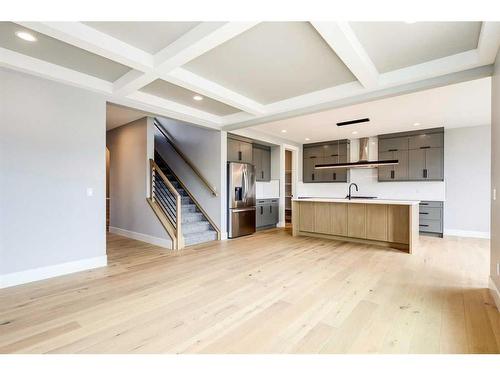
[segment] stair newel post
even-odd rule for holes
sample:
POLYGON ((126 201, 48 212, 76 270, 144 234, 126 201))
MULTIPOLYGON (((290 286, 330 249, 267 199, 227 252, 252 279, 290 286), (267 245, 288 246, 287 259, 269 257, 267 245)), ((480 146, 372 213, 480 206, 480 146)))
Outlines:
POLYGON ((181 249, 184 247, 183 240, 181 224, 182 220, 181 216, 182 210, 182 203, 181 196, 177 194, 176 199, 176 225, 177 249, 181 249))
POLYGON ((153 181, 154 175, 153 177, 154 171, 154 166, 153 161, 154 160, 150 159, 150 182, 149 188, 150 198, 152 200, 154 200, 153 187, 153 181))

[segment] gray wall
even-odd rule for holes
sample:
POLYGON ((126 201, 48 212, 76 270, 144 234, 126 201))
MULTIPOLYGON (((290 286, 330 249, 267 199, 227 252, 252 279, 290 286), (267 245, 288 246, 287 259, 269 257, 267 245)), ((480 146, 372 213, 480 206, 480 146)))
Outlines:
POLYGON ((202 173, 212 186, 215 186, 219 195, 215 198, 191 169, 173 149, 159 132, 155 132, 155 148, 202 206, 207 213, 223 232, 224 226, 222 222, 223 218, 221 200, 226 196, 222 194, 222 178, 223 171, 221 167, 221 132, 214 130, 198 127, 182 121, 156 117, 173 138, 177 146, 202 173))
POLYGON ((497 272, 497 265, 500 261, 500 172, 500 50, 496 59, 494 74, 492 81, 492 116, 491 139, 491 148, 492 152, 491 159, 491 168, 492 172, 491 179, 492 190, 496 189, 497 200, 491 200, 491 260, 490 264, 491 268, 491 277, 498 290, 500 290, 500 276, 497 272))
POLYGON ((65 85, 0 68, 0 255, 0 275, 106 255, 105 225, 105 99, 99 95, 65 85), (87 188, 93 189, 93 196, 87 196, 87 188))
POLYGON ((490 231, 490 198, 491 184, 490 180, 491 164, 490 134, 491 126, 483 126, 449 129, 445 130, 445 158, 444 162, 446 198, 445 209, 445 231, 459 231, 480 232, 487 236, 490 231))
POLYGON ((154 212, 146 200, 149 189, 149 158, 153 158, 154 146, 154 132, 151 118, 143 118, 107 132, 106 143, 110 153, 110 179, 109 183, 110 195, 110 231, 122 230, 129 233, 116 232, 159 244, 155 239, 169 242, 165 246, 171 247, 171 240, 168 234, 159 221, 154 212))

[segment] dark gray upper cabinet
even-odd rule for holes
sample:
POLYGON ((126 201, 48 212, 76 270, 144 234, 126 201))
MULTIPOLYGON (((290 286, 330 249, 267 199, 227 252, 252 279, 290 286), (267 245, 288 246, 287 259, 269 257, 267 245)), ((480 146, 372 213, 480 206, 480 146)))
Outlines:
POLYGON ((303 150, 303 183, 314 182, 347 182, 348 176, 348 169, 315 169, 315 165, 320 164, 335 164, 348 162, 349 148, 349 140, 337 140, 318 144, 304 145, 303 150))
POLYGON ((387 166, 382 166, 378 167, 378 173, 379 181, 403 181, 408 180, 408 166, 409 150, 400 150, 398 151, 391 151, 379 152, 379 160, 398 160, 400 164, 387 166))
POLYGON ((443 180, 444 176, 443 165, 443 148, 426 148, 422 149, 416 149, 410 150, 409 171, 409 180, 443 180))
POLYGON ((431 129, 409 132, 393 134, 388 134, 379 136, 379 160, 388 160, 395 159, 399 161, 398 165, 388 166, 383 166, 378 168, 378 181, 422 181, 431 180, 438 181, 444 179, 444 128, 431 129))
POLYGON ((408 150, 409 148, 409 142, 408 137, 397 137, 395 138, 383 138, 379 139, 379 142, 378 149, 380 153, 385 152, 393 152, 403 150, 408 150))
POLYGON ((271 181, 271 150, 269 147, 254 145, 253 148, 253 162, 255 167, 256 181, 271 181))
POLYGON ((432 133, 430 134, 424 134, 414 135, 409 137, 409 149, 435 148, 444 148, 444 133, 432 133))
POLYGON ((231 138, 228 138, 227 143, 227 161, 237 162, 252 163, 253 155, 253 149, 251 143, 231 138))

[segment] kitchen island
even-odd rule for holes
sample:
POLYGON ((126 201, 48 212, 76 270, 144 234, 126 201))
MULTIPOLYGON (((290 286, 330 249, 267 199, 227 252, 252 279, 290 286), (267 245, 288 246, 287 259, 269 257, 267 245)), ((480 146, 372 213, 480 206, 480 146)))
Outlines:
POLYGON ((293 236, 308 236, 379 245, 403 250, 411 254, 418 242, 419 230, 419 201, 413 201, 374 199, 312 198, 299 198, 292 201, 292 214, 293 236))

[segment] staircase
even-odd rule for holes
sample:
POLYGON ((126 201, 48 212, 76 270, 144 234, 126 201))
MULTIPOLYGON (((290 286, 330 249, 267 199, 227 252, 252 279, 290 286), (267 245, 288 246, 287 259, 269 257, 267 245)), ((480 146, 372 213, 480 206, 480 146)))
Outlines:
MULTIPOLYGON (((172 185, 181 197, 181 222, 182 234, 184 241, 184 245, 187 246, 198 244, 218 239, 218 233, 190 195, 182 183, 159 154, 155 152, 155 162, 172 185)), ((168 194, 168 187, 164 184, 158 184, 156 188, 159 194, 168 194)), ((166 212, 171 219, 174 219, 174 212, 166 212)))

